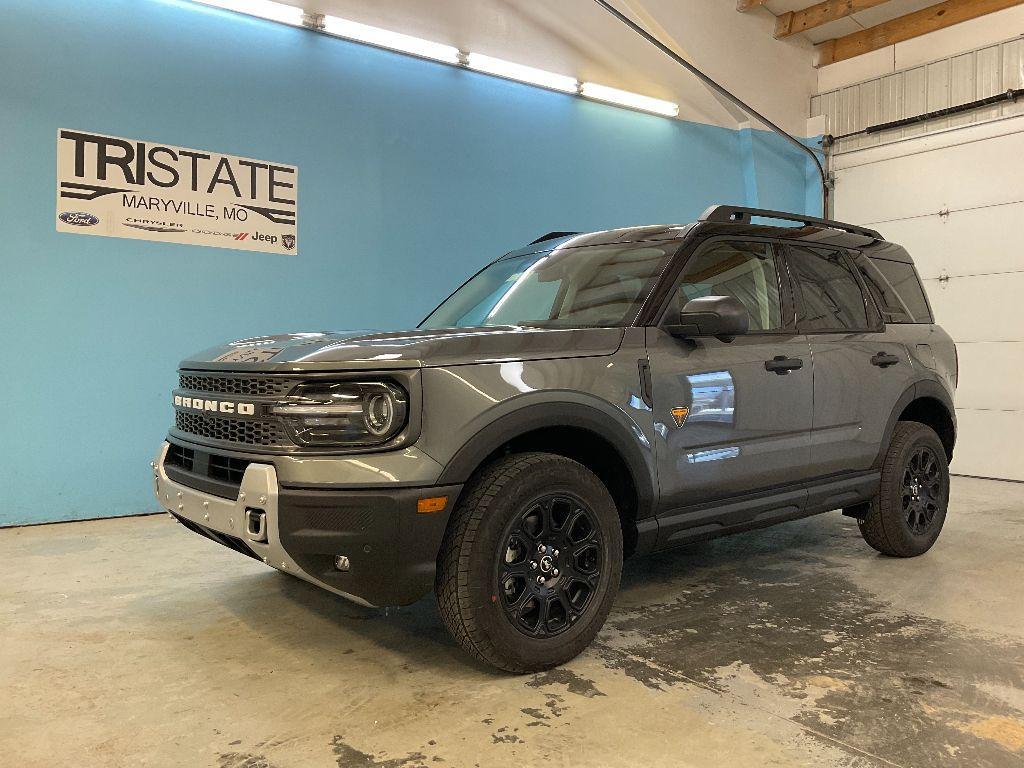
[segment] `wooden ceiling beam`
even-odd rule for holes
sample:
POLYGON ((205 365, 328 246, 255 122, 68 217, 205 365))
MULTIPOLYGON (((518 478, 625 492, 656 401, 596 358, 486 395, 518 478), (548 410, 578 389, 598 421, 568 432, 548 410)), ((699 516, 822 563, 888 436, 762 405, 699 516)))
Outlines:
POLYGON ((998 11, 1024 4, 1024 0, 947 0, 921 10, 855 33, 823 42, 815 46, 815 67, 820 67, 851 58, 998 11))
POLYGON ((826 0, 801 10, 784 13, 777 17, 774 37, 780 39, 816 28, 830 22, 849 16, 854 13, 886 3, 891 0, 826 0))

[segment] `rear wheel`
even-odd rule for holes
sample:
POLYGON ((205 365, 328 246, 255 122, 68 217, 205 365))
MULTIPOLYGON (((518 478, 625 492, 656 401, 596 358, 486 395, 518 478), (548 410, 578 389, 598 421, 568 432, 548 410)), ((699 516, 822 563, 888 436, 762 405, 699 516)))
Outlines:
POLYGON ((436 590, 441 616, 459 644, 480 660, 506 671, 521 673, 552 668, 578 655, 592 640, 605 621, 618 587, 622 563, 622 538, 618 512, 605 486, 587 467, 561 456, 539 452, 506 456, 483 470, 467 487, 454 513, 439 557, 436 590))
POLYGON ((949 495, 949 475, 945 450, 937 434, 927 425, 910 421, 897 423, 889 448, 883 461, 879 491, 871 502, 866 514, 859 522, 861 534, 870 546, 887 556, 912 557, 927 552, 939 536, 945 519, 949 495))

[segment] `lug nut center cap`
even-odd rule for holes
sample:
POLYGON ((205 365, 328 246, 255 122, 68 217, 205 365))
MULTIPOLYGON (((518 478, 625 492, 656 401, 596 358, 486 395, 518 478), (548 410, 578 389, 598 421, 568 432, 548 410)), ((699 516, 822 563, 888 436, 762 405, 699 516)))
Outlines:
POLYGON ((550 556, 545 555, 540 561, 540 567, 541 571, 545 573, 549 573, 553 568, 553 564, 552 560, 550 556))

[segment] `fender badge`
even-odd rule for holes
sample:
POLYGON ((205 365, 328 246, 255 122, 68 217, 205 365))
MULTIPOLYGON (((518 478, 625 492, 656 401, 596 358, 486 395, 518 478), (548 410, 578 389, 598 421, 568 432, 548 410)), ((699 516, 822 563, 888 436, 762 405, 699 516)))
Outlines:
POLYGON ((671 409, 670 411, 677 428, 683 426, 689 414, 689 407, 680 406, 671 409))

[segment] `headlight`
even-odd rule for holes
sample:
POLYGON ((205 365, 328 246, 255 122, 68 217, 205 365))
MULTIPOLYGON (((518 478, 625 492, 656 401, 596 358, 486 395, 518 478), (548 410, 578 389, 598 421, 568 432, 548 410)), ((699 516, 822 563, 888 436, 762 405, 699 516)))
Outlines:
POLYGON ((294 440, 301 445, 313 447, 376 445, 384 444, 400 432, 406 424, 408 409, 408 398, 404 390, 395 384, 383 382, 312 382, 301 385, 287 401, 272 407, 271 412, 283 418, 294 440))

